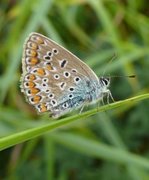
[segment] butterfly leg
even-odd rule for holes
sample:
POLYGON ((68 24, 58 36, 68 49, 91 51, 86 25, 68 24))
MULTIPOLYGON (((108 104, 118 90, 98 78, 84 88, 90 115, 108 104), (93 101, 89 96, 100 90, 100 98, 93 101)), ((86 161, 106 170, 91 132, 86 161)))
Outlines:
MULTIPOLYGON (((101 103, 103 105, 105 105, 104 100, 104 98, 102 96, 101 103)), ((99 103, 100 103, 100 102, 99 101, 99 103)))
POLYGON ((111 99, 114 103, 115 101, 112 95, 110 90, 107 90, 107 104, 110 104, 109 100, 111 97, 111 99))
POLYGON ((101 100, 97 102, 97 112, 99 109, 101 104, 104 105, 103 97, 101 100))
POLYGON ((80 110, 79 114, 81 114, 85 106, 85 104, 83 104, 80 110))

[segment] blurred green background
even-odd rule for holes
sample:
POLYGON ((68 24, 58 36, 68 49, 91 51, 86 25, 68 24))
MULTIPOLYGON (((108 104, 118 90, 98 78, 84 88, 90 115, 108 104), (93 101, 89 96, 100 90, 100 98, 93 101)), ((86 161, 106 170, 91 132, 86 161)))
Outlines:
MULTIPOLYGON (((117 101, 148 92, 149 88, 149 5, 147 0, 62 0, 31 0, 1 0, 0 5, 0 135, 1 137, 28 129, 53 120, 48 118, 48 115, 37 115, 36 111, 26 102, 24 97, 19 88, 21 72, 21 60, 23 45, 25 39, 29 33, 35 31, 43 34, 54 40, 68 49, 84 61, 95 71, 98 76, 102 75, 106 67, 106 75, 128 75, 135 74, 136 78, 132 79, 126 78, 113 78, 110 89, 115 100, 117 101), (109 65, 108 63, 115 53, 116 57, 109 65)), ((39 137, 7 149, 0 152, 0 179, 25 179, 72 180, 90 180, 94 179, 109 180, 149 180, 149 164, 140 166, 144 161, 149 159, 149 100, 144 100, 135 105, 130 105, 103 113, 99 113, 86 119, 75 122, 39 137), (111 156, 112 150, 119 150, 131 152, 126 156, 122 153, 111 156), (99 148, 95 148, 95 143, 99 148), (133 164, 130 162, 134 158, 133 164)))

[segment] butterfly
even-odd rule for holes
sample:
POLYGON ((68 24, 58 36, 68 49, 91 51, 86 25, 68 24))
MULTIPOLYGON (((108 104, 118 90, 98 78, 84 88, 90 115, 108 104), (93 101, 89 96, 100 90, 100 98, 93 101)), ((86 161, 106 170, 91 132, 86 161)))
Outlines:
POLYGON ((67 113, 73 110, 84 107, 86 105, 95 103, 98 101, 103 100, 104 96, 111 97, 111 93, 108 88, 110 84, 110 77, 97 77, 97 76, 90 67, 69 51, 52 40, 38 33, 32 32, 27 38, 24 45, 23 55, 22 62, 22 71, 23 71, 21 79, 21 90, 24 94, 28 102, 40 113, 49 112, 53 118, 58 118, 67 113))

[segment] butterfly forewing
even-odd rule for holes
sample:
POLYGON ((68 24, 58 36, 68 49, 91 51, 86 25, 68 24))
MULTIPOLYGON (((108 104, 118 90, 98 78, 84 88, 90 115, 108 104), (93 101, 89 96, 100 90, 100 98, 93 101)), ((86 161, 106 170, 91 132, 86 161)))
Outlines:
POLYGON ((25 94, 30 104, 34 105, 36 109, 40 112, 51 111, 53 115, 58 117, 63 114, 70 111, 74 106, 78 106, 82 105, 83 101, 81 98, 81 94, 80 87, 85 86, 87 81, 93 82, 91 81, 93 80, 98 82, 98 79, 94 72, 84 63, 78 58, 70 52, 53 41, 49 39, 44 36, 37 33, 32 33, 27 39, 25 43, 22 61, 23 68, 22 82, 21 89, 25 94))

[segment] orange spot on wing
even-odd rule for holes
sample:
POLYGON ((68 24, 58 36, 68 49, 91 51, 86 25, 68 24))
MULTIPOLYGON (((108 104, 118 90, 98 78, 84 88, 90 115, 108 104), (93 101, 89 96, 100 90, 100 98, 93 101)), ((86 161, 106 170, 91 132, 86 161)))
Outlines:
POLYGON ((31 102, 35 104, 39 103, 40 99, 41 101, 41 96, 35 96, 31 98, 31 102))
POLYGON ((32 81, 36 79, 35 75, 31 74, 30 74, 26 77, 28 77, 28 80, 32 81))
POLYGON ((36 88, 30 88, 30 94, 33 95, 37 94, 40 90, 36 88))
POLYGON ((27 81, 29 88, 33 88, 35 85, 36 84, 30 81, 28 83, 27 81))
POLYGON ((34 65, 38 63, 39 62, 37 58, 33 57, 31 58, 30 59, 29 65, 30 63, 30 65, 34 65))
POLYGON ((42 68, 38 68, 37 70, 37 74, 42 76, 45 75, 45 70, 42 68))
POLYGON ((43 44, 44 43, 43 38, 42 40, 39 36, 37 39, 37 43, 39 44, 43 44))
POLYGON ((43 102, 40 106, 40 111, 42 112, 46 112, 47 110, 46 104, 44 103, 43 102))
POLYGON ((46 69, 50 70, 54 70, 53 69, 51 65, 46 65, 46 69))
POLYGON ((27 57, 28 56, 34 57, 38 54, 37 53, 36 51, 31 49, 27 49, 26 52, 27 57))
POLYGON ((29 47, 34 50, 36 50, 38 46, 37 45, 36 43, 32 42, 30 42, 30 46, 29 47))
POLYGON ((34 50, 30 50, 31 52, 31 56, 34 57, 36 56, 37 52, 34 50))

